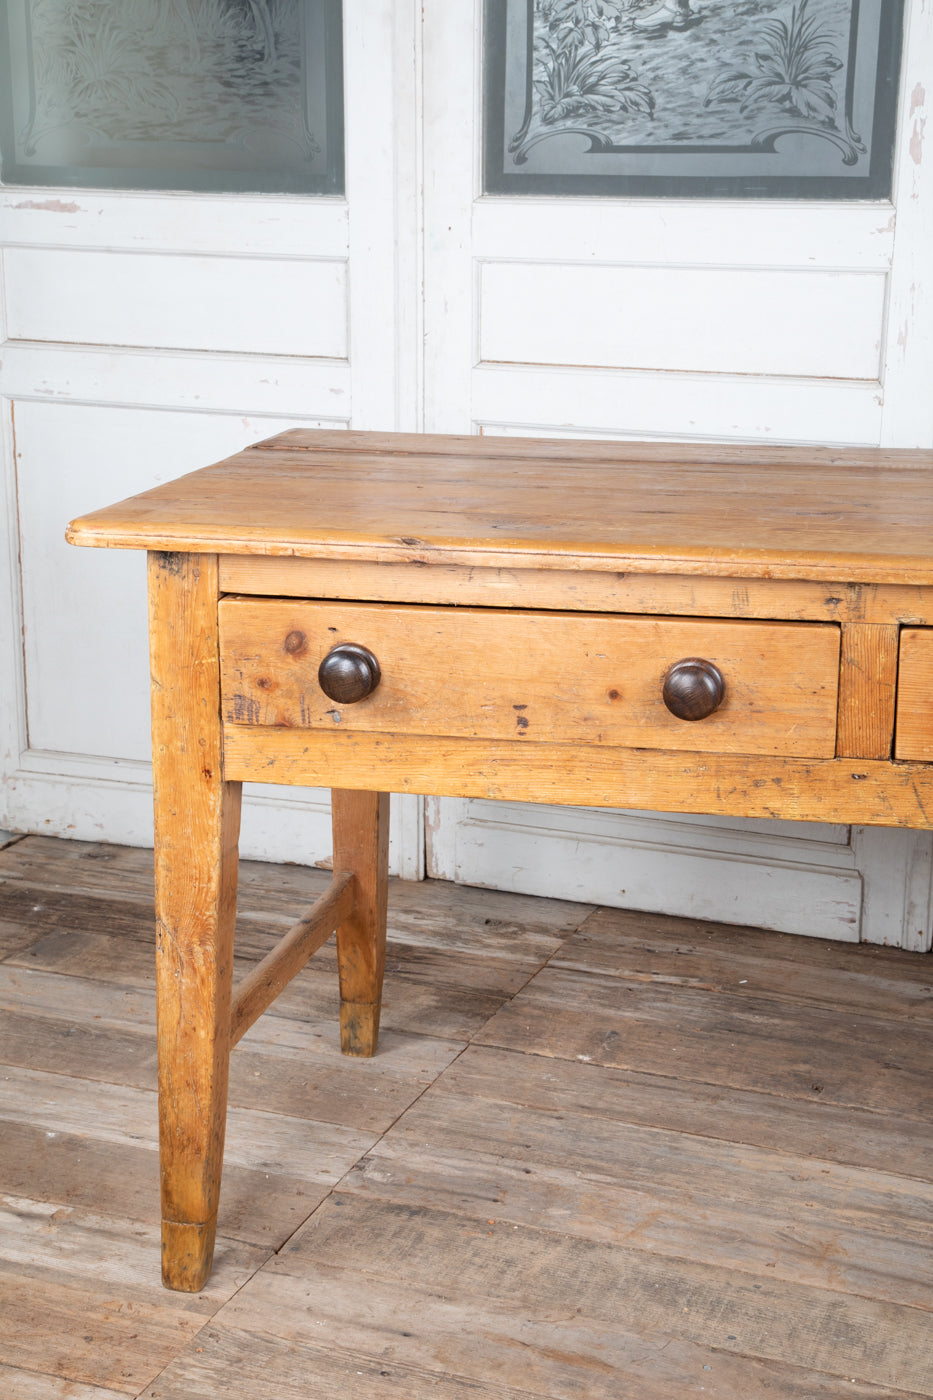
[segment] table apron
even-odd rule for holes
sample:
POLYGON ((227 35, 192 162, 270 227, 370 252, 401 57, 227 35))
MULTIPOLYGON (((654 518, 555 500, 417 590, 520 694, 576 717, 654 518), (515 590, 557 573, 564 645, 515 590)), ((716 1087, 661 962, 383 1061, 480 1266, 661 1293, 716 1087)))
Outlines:
POLYGON ((847 758, 809 759, 733 754, 705 754, 531 741, 501 741, 404 734, 341 733, 227 724, 223 728, 224 772, 228 780, 404 792, 559 804, 918 828, 933 828, 933 765, 847 758))

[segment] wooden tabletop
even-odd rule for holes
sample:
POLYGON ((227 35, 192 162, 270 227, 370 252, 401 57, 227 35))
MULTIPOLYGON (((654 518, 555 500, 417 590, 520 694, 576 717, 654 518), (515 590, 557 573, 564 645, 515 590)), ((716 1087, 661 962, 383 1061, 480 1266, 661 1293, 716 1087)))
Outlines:
POLYGON ((158 550, 497 566, 684 573, 744 577, 808 578, 831 581, 933 584, 933 452, 866 449, 795 448, 438 436, 295 430, 262 442, 225 461, 71 522, 66 537, 73 544, 158 550))

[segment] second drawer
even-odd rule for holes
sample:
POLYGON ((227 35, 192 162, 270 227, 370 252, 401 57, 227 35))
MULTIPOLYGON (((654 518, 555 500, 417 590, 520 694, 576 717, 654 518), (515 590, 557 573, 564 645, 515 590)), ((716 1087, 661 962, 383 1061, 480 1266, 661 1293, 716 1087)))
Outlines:
POLYGON ((714 752, 829 757, 834 754, 840 633, 833 624, 760 622, 227 597, 220 604, 223 711, 227 723, 440 735, 714 752), (666 675, 684 659, 703 659, 719 672, 725 685, 721 704, 706 718, 689 722, 669 712, 662 694, 666 675), (373 693, 356 703, 340 703, 325 696, 318 679, 319 664, 334 647, 347 642, 365 648, 377 658, 380 675, 373 693))

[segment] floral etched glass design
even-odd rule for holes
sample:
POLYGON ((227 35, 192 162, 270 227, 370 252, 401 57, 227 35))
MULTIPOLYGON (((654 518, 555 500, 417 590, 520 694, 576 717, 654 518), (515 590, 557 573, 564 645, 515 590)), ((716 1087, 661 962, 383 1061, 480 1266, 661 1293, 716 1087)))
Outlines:
POLYGON ((857 198, 887 198, 890 192, 904 0, 486 0, 486 190, 493 192, 857 198))
POLYGON ((343 189, 341 0, 0 0, 0 176, 4 183, 232 192, 333 193, 343 189))

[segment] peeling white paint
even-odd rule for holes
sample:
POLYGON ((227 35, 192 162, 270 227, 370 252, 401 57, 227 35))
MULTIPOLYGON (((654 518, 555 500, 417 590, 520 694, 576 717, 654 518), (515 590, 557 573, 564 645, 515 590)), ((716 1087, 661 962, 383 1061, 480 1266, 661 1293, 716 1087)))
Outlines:
POLYGON ((12 206, 16 210, 36 210, 60 213, 82 213, 81 206, 73 202, 67 202, 57 199, 48 199, 43 201, 28 200, 20 202, 12 206))
MULTIPOLYGON (((919 117, 915 119, 909 145, 910 156, 916 165, 920 165, 922 161, 922 152, 926 121, 926 117, 919 117)), ((925 89, 921 83, 917 83, 912 91, 910 110, 911 117, 925 106, 925 89)))

